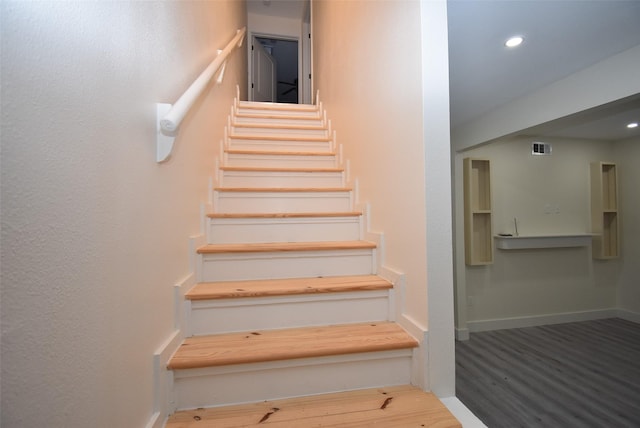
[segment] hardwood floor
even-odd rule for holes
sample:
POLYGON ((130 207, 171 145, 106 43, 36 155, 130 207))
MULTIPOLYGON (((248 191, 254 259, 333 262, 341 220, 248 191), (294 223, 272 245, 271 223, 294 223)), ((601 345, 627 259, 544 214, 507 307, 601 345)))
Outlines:
POLYGON ((600 320, 536 327, 473 333, 468 341, 456 343, 456 396, 490 428, 541 427, 567 428, 606 427, 640 427, 640 324, 620 319, 600 320))
POLYGON ((280 400, 217 408, 188 410, 175 413, 168 420, 165 428, 243 428, 263 426, 274 428, 309 428, 313 427, 336 428, 358 428, 365 427, 394 428, 418 428, 422 427, 441 428, 462 428, 460 424, 435 395, 410 386, 397 386, 280 400))

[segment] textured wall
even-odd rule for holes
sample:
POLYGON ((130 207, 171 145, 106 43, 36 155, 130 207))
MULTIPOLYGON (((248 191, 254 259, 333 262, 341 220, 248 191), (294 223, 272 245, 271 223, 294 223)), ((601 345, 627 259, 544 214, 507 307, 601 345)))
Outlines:
POLYGON ((173 329, 172 286, 188 274, 188 236, 199 233, 199 203, 206 199, 207 180, 237 82, 244 87, 246 68, 245 54, 238 53, 227 68, 224 85, 211 88, 186 119, 171 160, 161 166, 155 162, 155 102, 173 102, 247 20, 243 2, 17 2, 1 2, 2 53, 2 159, 1 178, 2 236, 1 249, 2 427, 133 427, 146 425, 153 410, 152 354, 173 329))

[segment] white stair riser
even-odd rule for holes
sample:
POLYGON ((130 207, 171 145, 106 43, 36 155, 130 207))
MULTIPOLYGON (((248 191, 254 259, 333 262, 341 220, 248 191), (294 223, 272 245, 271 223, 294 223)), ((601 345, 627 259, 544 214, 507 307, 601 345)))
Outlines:
POLYGON ((296 155, 262 155, 225 153, 224 158, 224 165, 229 166, 256 167, 275 167, 326 168, 337 167, 338 163, 335 155, 320 156, 296 155))
POLYGON ((174 372, 174 400, 179 410, 206 407, 212 407, 342 391, 406 384, 410 383, 411 358, 412 350, 376 352, 333 357, 291 360, 280 362, 252 364, 204 369, 181 370, 174 372))
POLYGON ((243 126, 236 126, 232 125, 230 134, 235 135, 248 135, 252 136, 261 135, 285 135, 291 137, 295 136, 303 139, 307 137, 317 138, 328 137, 329 133, 325 126, 319 129, 298 129, 294 127, 281 127, 275 128, 263 126, 264 127, 257 127, 253 126, 249 127, 243 126))
POLYGON ((336 188, 344 186, 343 176, 343 172, 285 172, 253 171, 223 171, 221 183, 221 187, 236 187, 269 188, 287 187, 298 188, 312 188, 329 187, 336 188))
POLYGON ((191 334, 196 335, 217 334, 257 330, 290 328, 352 323, 384 321, 389 319, 389 311, 388 290, 378 290, 346 293, 328 293, 291 296, 279 296, 256 298, 219 299, 191 302, 191 334))
POLYGON ((265 219, 259 218, 237 219, 209 219, 209 226, 208 243, 214 244, 223 243, 256 243, 265 242, 328 241, 357 240, 361 239, 360 217, 324 217, 319 218, 285 218, 265 219))
POLYGON ((352 210, 351 192, 297 192, 293 193, 275 192, 237 192, 225 191, 223 192, 214 192, 214 206, 215 212, 234 213, 253 213, 257 212, 270 213, 277 213, 326 212, 346 212, 352 210))
POLYGON ((294 140, 290 141, 284 140, 257 140, 245 139, 233 137, 229 137, 229 146, 231 149, 246 150, 280 151, 311 152, 331 152, 332 148, 332 143, 329 141, 314 141, 294 140))
POLYGON ((375 274, 375 250, 345 250, 343 251, 321 251, 236 254, 209 254, 201 255, 201 282, 287 278, 356 275, 375 274))
POLYGON ((321 118, 322 114, 316 108, 312 109, 301 109, 293 108, 289 109, 253 108, 246 108, 239 106, 234 112, 234 116, 239 115, 256 115, 272 117, 285 116, 292 116, 304 118, 321 118))
POLYGON ((234 116, 233 121, 241 124, 245 123, 250 124, 268 124, 289 125, 300 126, 298 125, 311 126, 324 126, 324 120, 319 117, 287 117, 273 118, 256 116, 258 117, 251 116, 247 117, 241 116, 234 116))

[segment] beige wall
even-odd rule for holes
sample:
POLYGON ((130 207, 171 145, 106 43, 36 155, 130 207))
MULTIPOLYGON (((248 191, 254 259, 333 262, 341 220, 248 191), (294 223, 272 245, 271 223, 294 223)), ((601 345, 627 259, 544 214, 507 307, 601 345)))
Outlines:
POLYGON ((640 321, 640 262, 640 222, 640 198, 638 194, 638 186, 640 182, 640 138, 627 140, 620 141, 615 144, 615 158, 620 168, 620 196, 622 220, 621 251, 621 268, 619 278, 619 284, 618 305, 621 309, 633 312, 640 321))
POLYGON ((174 328, 172 286, 189 273, 188 237, 200 233, 199 205, 206 200, 207 182, 237 82, 244 88, 246 66, 244 54, 237 53, 228 65, 224 85, 212 87, 185 120, 171 160, 161 165, 155 162, 155 102, 173 102, 246 22, 244 3, 235 1, 195 2, 1 2, 2 12, 2 312, 2 427, 137 427, 146 425, 153 410, 152 355, 174 328))
POLYGON ((312 13, 313 24, 314 84, 337 133, 337 142, 344 145, 344 155, 351 163, 351 176, 358 179, 360 184, 359 201, 371 203, 371 230, 384 232, 386 254, 385 265, 407 274, 406 312, 420 323, 427 326, 426 300, 427 296, 425 261, 426 255, 425 171, 422 126, 422 109, 420 31, 420 4, 415 1, 314 1, 312 13))
MULTIPOLYGON (((459 166, 458 182, 462 180, 462 159, 466 157, 490 158, 492 171, 492 201, 494 233, 514 233, 513 218, 517 218, 519 235, 530 235, 588 233, 590 229, 590 211, 589 166, 592 161, 610 161, 614 159, 613 144, 606 142, 544 139, 553 144, 553 154, 549 156, 531 156, 531 139, 500 141, 456 155, 459 166)), ((617 287, 621 262, 617 260, 592 260, 590 247, 527 250, 506 250, 494 249, 494 264, 486 266, 465 266, 458 282, 463 278, 466 282, 466 301, 461 300, 469 322, 474 322, 612 309, 616 307, 617 287)), ((464 267, 464 239, 462 235, 458 239, 458 264, 464 267)), ((462 191, 457 196, 457 211, 462 212, 462 191)))

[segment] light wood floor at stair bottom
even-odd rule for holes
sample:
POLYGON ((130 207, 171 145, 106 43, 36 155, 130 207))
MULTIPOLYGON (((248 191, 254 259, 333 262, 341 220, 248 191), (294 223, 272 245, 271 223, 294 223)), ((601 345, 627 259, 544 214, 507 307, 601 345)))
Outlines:
POLYGON ((228 428, 245 427, 300 428, 320 427, 331 428, 360 428, 373 426, 383 428, 411 428, 416 427, 453 428, 462 426, 441 402, 433 394, 424 392, 412 386, 398 386, 279 400, 219 408, 201 409, 177 412, 169 418, 166 428, 228 428))
POLYGON ((319 357, 391 350, 410 349, 418 346, 418 342, 396 324, 392 322, 382 321, 365 323, 314 327, 309 327, 275 330, 266 330, 191 337, 186 339, 168 363, 168 369, 187 369, 275 361, 290 359, 319 357))

